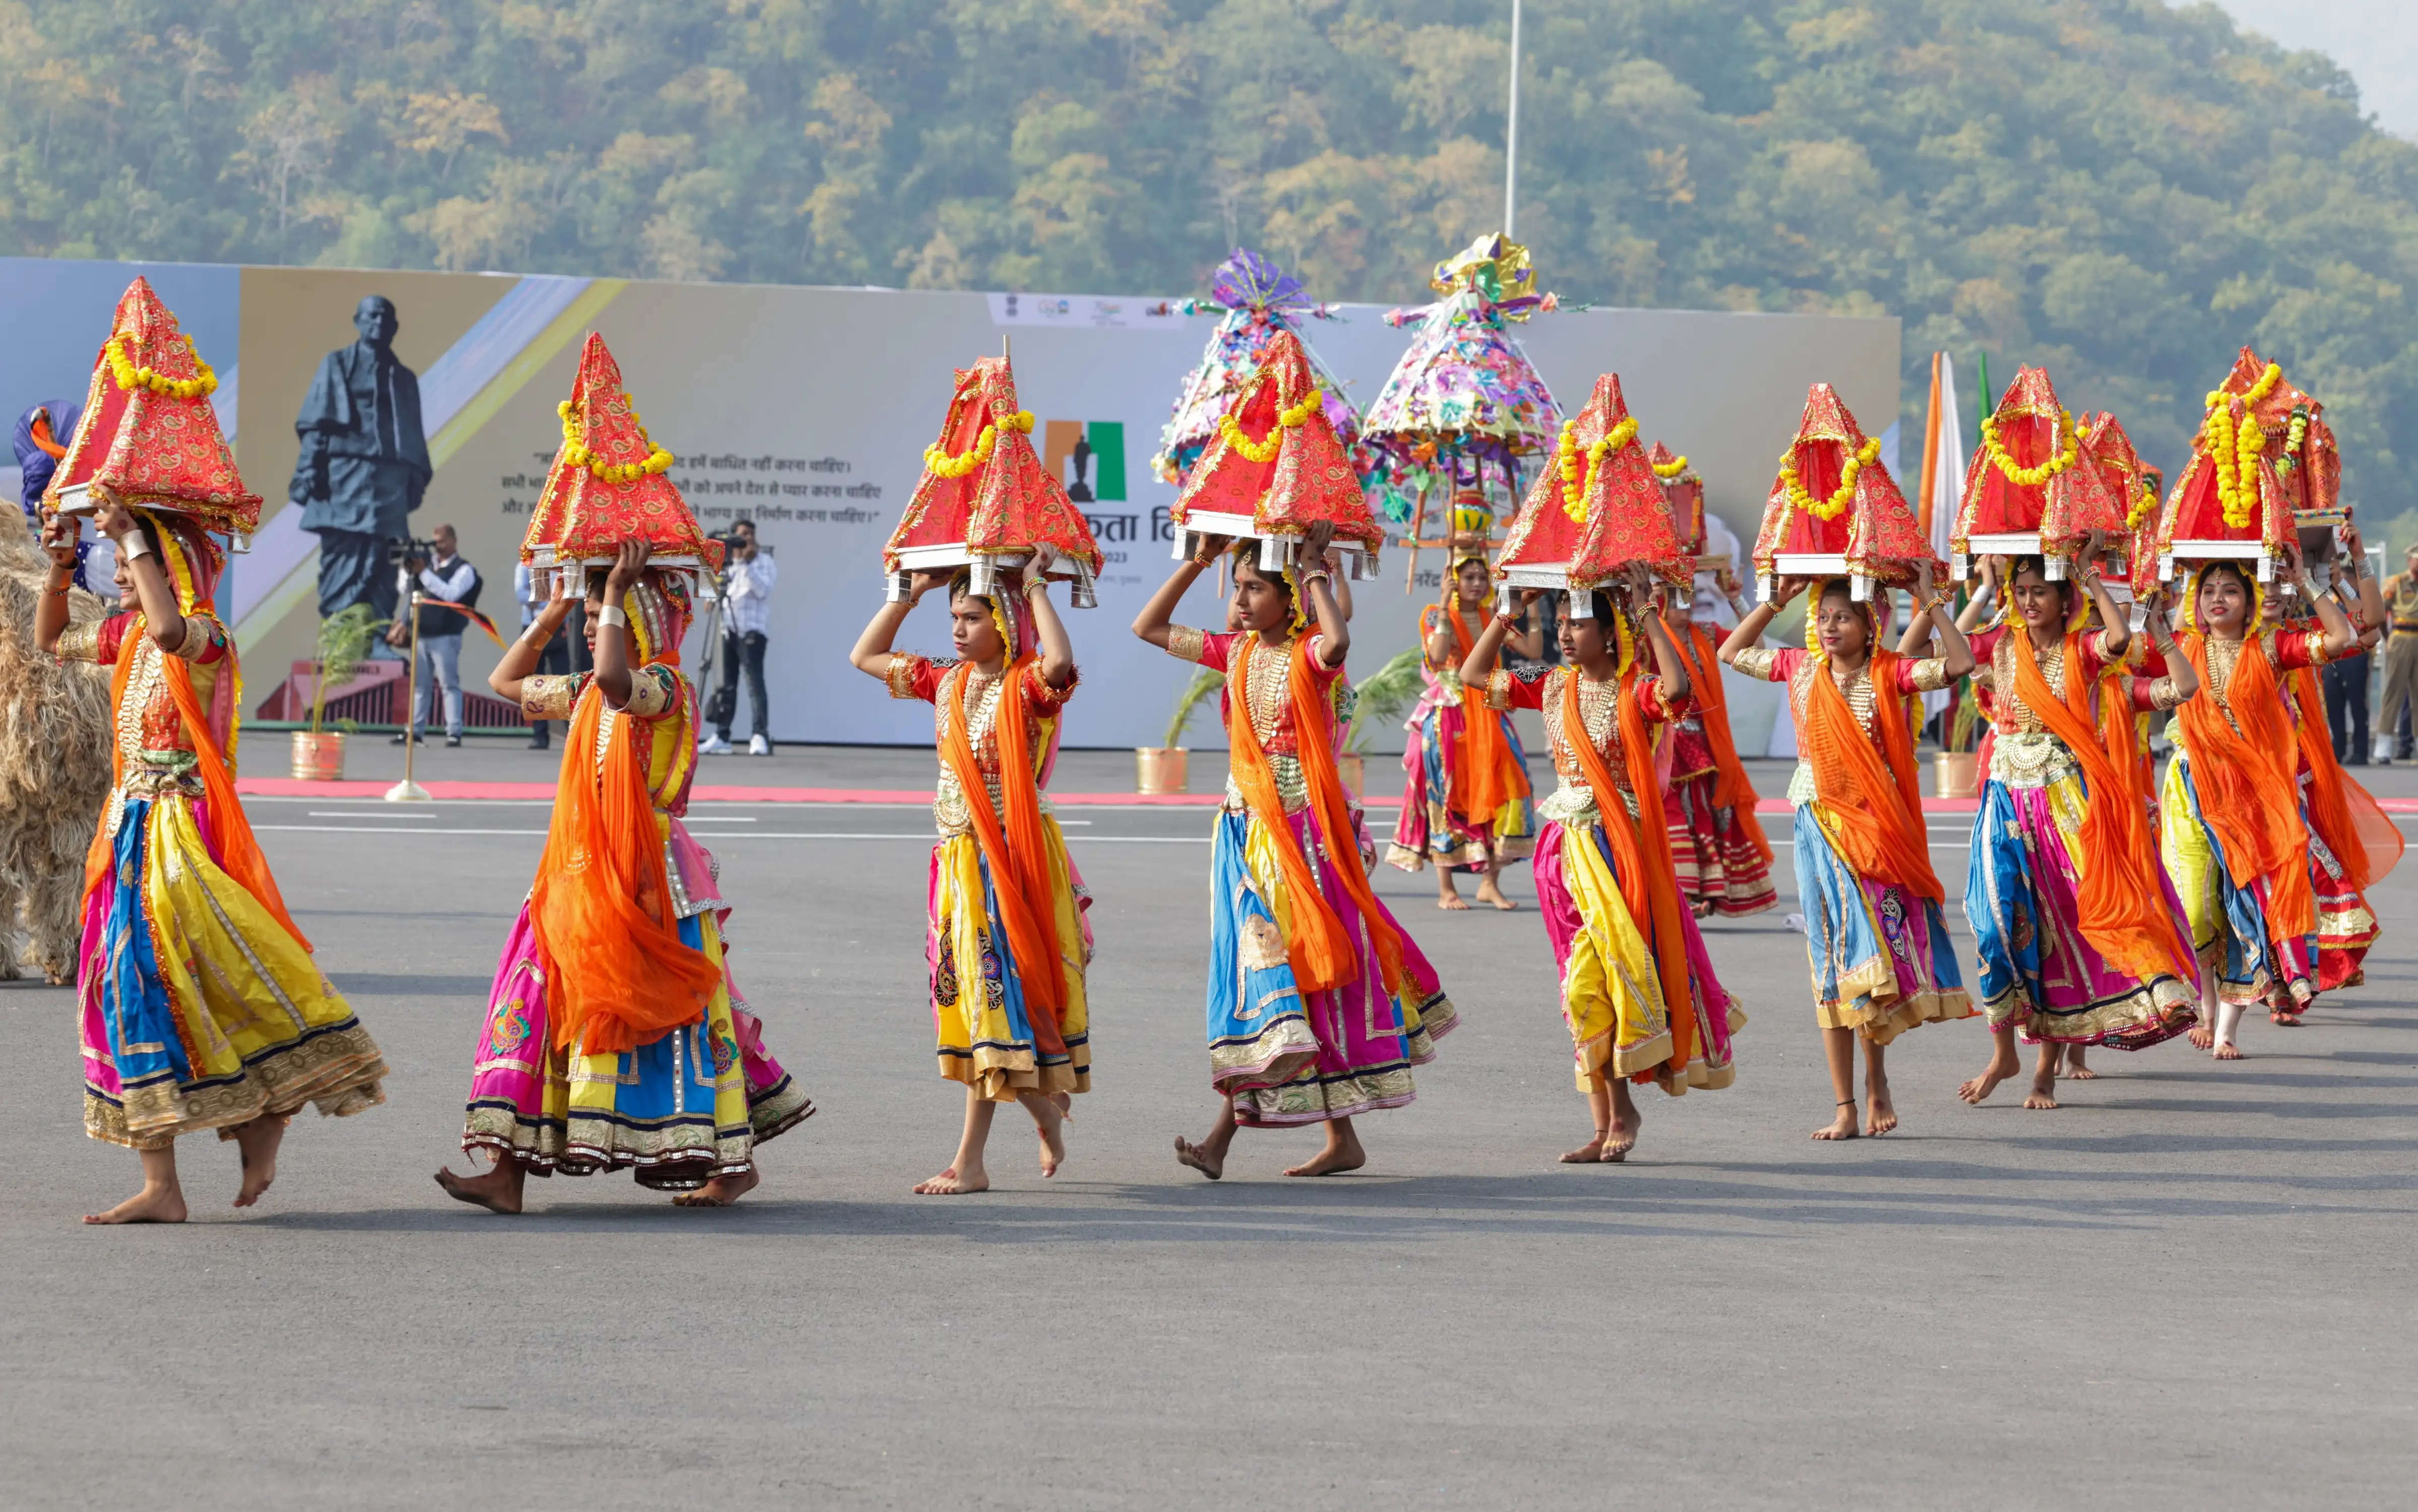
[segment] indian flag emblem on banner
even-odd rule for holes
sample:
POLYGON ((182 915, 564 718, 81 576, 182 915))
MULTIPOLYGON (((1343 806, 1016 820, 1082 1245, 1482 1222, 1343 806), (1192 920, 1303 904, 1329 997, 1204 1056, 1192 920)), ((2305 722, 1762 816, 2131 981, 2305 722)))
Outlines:
POLYGON ((1052 420, 1045 421, 1043 464, 1066 484, 1070 500, 1079 505, 1100 501, 1125 501, 1127 497, 1124 423, 1116 421, 1052 420))

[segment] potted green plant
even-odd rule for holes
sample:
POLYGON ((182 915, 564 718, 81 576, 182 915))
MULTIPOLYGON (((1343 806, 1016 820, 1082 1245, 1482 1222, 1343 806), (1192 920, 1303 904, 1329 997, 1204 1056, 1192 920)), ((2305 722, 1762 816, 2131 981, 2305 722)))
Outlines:
POLYGON ((1356 796, 1365 797, 1365 738, 1370 718, 1389 723, 1400 718, 1418 695, 1423 685, 1420 649, 1414 646, 1401 651, 1366 680, 1351 685, 1353 706, 1344 712, 1346 721, 1343 749, 1338 756, 1339 771, 1345 787, 1356 796))
POLYGON ((1185 732, 1201 702, 1221 691, 1226 680, 1221 672, 1204 668, 1198 672, 1179 696, 1161 748, 1137 747, 1137 792, 1149 796, 1188 792, 1188 756, 1182 744, 1185 732))
MULTIPOLYGON (((292 775, 298 780, 339 781, 343 775, 346 728, 326 729, 325 710, 329 691, 351 681, 367 656, 375 635, 387 626, 369 604, 355 604, 321 621, 317 637, 311 728, 293 732, 292 775)), ((339 721, 340 725, 350 726, 351 721, 339 721)))

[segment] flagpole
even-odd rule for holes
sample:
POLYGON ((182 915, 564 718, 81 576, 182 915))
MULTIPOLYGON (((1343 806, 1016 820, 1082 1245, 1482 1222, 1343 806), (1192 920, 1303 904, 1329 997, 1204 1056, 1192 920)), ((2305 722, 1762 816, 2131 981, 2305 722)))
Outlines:
POLYGON ((1919 527, 1925 542, 1932 540, 1936 489, 1936 476, 1941 436, 1941 354, 1936 351, 1932 358, 1921 478, 1919 496, 1919 527))
POLYGON ((415 587, 407 595, 407 611, 411 617, 404 734, 406 756, 406 771, 402 781, 383 794, 386 802, 409 802, 429 801, 430 793, 414 780, 414 759, 418 741, 414 728, 417 713, 417 657, 419 635, 419 607, 422 597, 415 587))
POLYGON ((1507 130, 1507 161, 1505 201, 1503 222, 1506 240, 1516 237, 1516 191, 1522 0, 1512 0, 1509 59, 1509 80, 1507 130))

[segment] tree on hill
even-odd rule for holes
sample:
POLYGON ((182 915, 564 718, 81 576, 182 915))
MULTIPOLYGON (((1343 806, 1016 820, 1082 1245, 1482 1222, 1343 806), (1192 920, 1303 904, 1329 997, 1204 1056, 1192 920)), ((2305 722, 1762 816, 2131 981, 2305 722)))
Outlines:
MULTIPOLYGON (((1232 244, 1265 247, 1330 298, 1415 301, 1433 262, 1499 220, 1507 7, 1492 0, 0 0, 0 35, 16 65, 0 83, 0 250, 20 253, 610 273, 677 278, 1139 293, 1191 290, 1232 244)), ((1913 379, 1932 347, 2049 365, 2070 405, 2117 409, 2150 456, 2173 466, 2236 344, 2250 342, 2328 404, 2347 457, 2347 494, 2395 510, 2396 437, 2418 431, 2418 362, 2410 290, 2418 279, 2418 147, 2376 131, 2338 67, 2242 33, 2214 7, 2109 0, 1527 0, 1520 231, 1556 290, 1597 302, 1899 313, 1913 379)))

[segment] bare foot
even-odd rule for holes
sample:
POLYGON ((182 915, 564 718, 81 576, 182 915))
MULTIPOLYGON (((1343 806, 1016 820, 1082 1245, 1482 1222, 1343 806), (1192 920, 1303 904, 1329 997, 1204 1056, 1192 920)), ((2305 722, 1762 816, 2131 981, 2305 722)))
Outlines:
POLYGON ((1714 903, 1709 899, 1696 899, 1691 905, 1692 915, 1700 920, 1709 917, 1714 910, 1714 903))
POLYGON ((434 1179, 447 1194, 461 1201, 507 1215, 519 1214, 522 1210, 522 1174, 516 1167, 501 1165, 484 1174, 467 1178, 456 1176, 449 1169, 439 1168, 434 1179))
POLYGON ((2271 1023, 2283 1027, 2300 1027, 2303 1021, 2298 1009, 2289 1010, 2278 1008, 2271 1011, 2271 1023))
POLYGON ((1560 1156, 1561 1163, 1596 1163, 1601 1159, 1603 1148, 1609 1138, 1608 1132, 1599 1130, 1590 1141, 1560 1156))
POLYGON ((1447 911, 1467 911, 1470 906, 1467 900, 1461 897, 1456 893, 1439 895, 1436 906, 1441 909, 1447 911))
POLYGON ((1813 1132, 1810 1138, 1817 1141, 1831 1141, 1850 1139, 1859 1137, 1853 1101, 1838 1103, 1833 1123, 1813 1132))
POLYGON ((254 1205, 275 1179, 277 1155, 287 1123, 283 1117, 263 1117, 240 1126, 236 1132, 242 1171, 239 1192, 233 1205, 239 1208, 254 1205))
POLYGON ((1366 1164, 1365 1152, 1354 1132, 1347 1132, 1339 1141, 1330 1140, 1329 1147, 1308 1162, 1287 1169, 1285 1175, 1296 1177, 1313 1177, 1344 1172, 1359 1168, 1366 1164))
POLYGON ((2219 1061, 2239 1061, 2245 1058, 2236 1044, 2230 1041, 2224 1041, 2213 1045, 2213 1058, 2219 1061))
POLYGON ((155 1187, 147 1185, 132 1197, 100 1214, 85 1214, 83 1220, 86 1225, 113 1225, 185 1222, 187 1217, 187 1208, 178 1186, 155 1187))
POLYGON ((2188 1042, 2195 1047, 2204 1050, 2212 1049, 2214 1042, 2214 1032, 2212 1027, 2203 1022, 2195 1026, 2187 1031, 2188 1042))
POLYGON ((1065 1160, 1065 1148, 1064 1135, 1064 1115, 1062 1111, 1046 1124, 1036 1124, 1040 1146, 1039 1168, 1045 1179, 1053 1177, 1065 1160))
POLYGON ((2030 1091, 2026 1097, 2023 1106, 2028 1109, 2055 1109, 2059 1106, 2054 1095, 2055 1071, 2043 1071, 2035 1075, 2030 1091))
POLYGON ((695 1208, 714 1208, 730 1206, 742 1195, 756 1186, 761 1178, 753 1167, 743 1171, 717 1175, 698 1189, 675 1195, 674 1205, 695 1208))
POLYGON ((1610 1130, 1599 1158, 1602 1163, 1624 1163, 1627 1154, 1637 1144, 1642 1128, 1642 1115, 1632 1108, 1626 1117, 1615 1107, 1614 1112, 1610 1130))
POLYGON ((1174 1141, 1175 1152, 1180 1163, 1200 1171, 1210 1180, 1217 1181, 1222 1178, 1223 1153, 1211 1152, 1207 1147, 1195 1145, 1181 1137, 1177 1137, 1174 1141))
POLYGON ((1477 890, 1477 900, 1502 911, 1516 911, 1518 904, 1502 893, 1496 882, 1490 878, 1477 890))
POLYGON ((2098 1074, 2084 1063, 2082 1046, 2068 1046, 2065 1052, 2061 1075, 2065 1079, 2083 1080, 2098 1079, 2098 1074))
POLYGON ((953 1167, 912 1187, 912 1191, 919 1195, 964 1195, 988 1190, 987 1171, 977 1169, 970 1176, 963 1176, 953 1167))
POLYGON ((1049 1099, 1058 1108, 1062 1118, 1072 1119, 1072 1093, 1061 1092, 1049 1095, 1049 1099))
POLYGON ((1899 1125, 1889 1088, 1885 1085, 1868 1087, 1867 1102, 1868 1106, 1863 1133, 1876 1137, 1889 1134, 1899 1125))
POLYGON ((2021 1065, 2012 1055, 1996 1055, 1982 1074, 1960 1085, 1958 1096, 1969 1104, 1979 1104, 1987 1098, 2000 1083, 2018 1073, 2021 1065))

